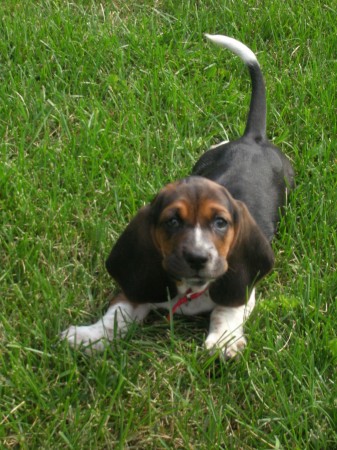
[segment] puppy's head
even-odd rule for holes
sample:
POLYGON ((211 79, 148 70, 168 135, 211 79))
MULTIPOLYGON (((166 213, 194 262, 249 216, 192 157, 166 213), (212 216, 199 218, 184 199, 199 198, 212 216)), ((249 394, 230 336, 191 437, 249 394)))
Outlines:
POLYGON ((235 203, 225 188, 211 181, 200 177, 191 177, 167 186, 158 194, 152 205, 153 226, 151 231, 155 245, 162 256, 162 265, 172 279, 185 282, 186 286, 204 286, 223 275, 228 270, 228 256, 235 240, 235 203))
POLYGON ((169 184, 161 190, 151 204, 141 209, 128 226, 115 245, 107 261, 107 269, 120 285, 129 300, 137 302, 163 302, 177 293, 176 285, 182 280, 186 286, 201 288, 210 285, 211 298, 218 304, 241 304, 245 301, 248 289, 271 269, 273 262, 273 254, 269 244, 244 205, 232 198, 228 191, 220 185, 202 177, 190 177, 175 183, 169 184))

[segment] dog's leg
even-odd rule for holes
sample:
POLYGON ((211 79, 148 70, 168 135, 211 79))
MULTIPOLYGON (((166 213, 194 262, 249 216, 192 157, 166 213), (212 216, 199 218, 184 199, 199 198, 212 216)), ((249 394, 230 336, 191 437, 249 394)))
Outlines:
POLYGON ((92 325, 86 326, 71 326, 66 330, 61 333, 61 339, 66 339, 73 348, 82 347, 89 354, 92 350, 103 351, 106 346, 108 341, 112 341, 116 337, 121 337, 126 334, 130 324, 133 322, 141 322, 147 315, 151 308, 150 304, 141 304, 139 305, 129 302, 123 294, 119 294, 111 303, 109 308, 106 313, 99 321, 92 325))
POLYGON ((247 345, 243 330, 243 324, 252 311, 255 305, 255 290, 254 288, 247 303, 248 304, 237 307, 232 307, 216 306, 211 315, 210 322, 210 330, 205 342, 206 349, 221 349, 227 358, 232 358, 247 345))

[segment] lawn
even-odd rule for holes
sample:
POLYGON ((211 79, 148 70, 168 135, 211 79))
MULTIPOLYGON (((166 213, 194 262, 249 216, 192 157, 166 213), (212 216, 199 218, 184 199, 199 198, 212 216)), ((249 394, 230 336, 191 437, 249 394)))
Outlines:
POLYGON ((337 449, 337 299, 336 246, 337 191, 336 58, 337 41, 336 4, 316 0, 176 1, 115 1, 7 0, 0 3, 0 264, 0 448, 11 449, 337 449), (268 135, 288 156, 296 169, 296 188, 290 197, 274 245, 276 268, 258 287, 258 304, 247 324, 248 345, 240 358, 230 362, 220 361, 203 350, 208 318, 175 319, 172 327, 157 313, 144 327, 134 326, 124 340, 114 342, 103 355, 87 356, 58 340, 59 333, 71 324, 88 324, 101 317, 114 286, 103 264, 115 240, 140 206, 151 200, 161 186, 188 174, 194 162, 211 145, 243 133, 250 97, 249 76, 241 61, 231 53, 205 42, 204 32, 228 34, 244 42, 257 53, 266 81, 268 100, 268 135))

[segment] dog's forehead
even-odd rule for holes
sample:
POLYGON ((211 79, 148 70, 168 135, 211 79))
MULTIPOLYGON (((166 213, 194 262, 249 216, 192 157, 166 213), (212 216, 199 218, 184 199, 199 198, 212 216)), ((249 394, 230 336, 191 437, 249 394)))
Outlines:
POLYGON ((195 177, 189 177, 174 183, 169 184, 162 190, 168 201, 172 200, 172 201, 176 200, 180 197, 184 197, 194 203, 197 203, 204 200, 210 200, 228 203, 230 202, 229 193, 220 185, 208 179, 194 176, 195 177))
POLYGON ((229 215, 233 213, 233 200, 225 188, 214 182, 205 178, 199 177, 191 177, 169 184, 162 189, 158 196, 160 199, 159 213, 165 210, 176 209, 185 217, 192 217, 196 218, 200 216, 209 216, 218 210, 228 211, 229 215))

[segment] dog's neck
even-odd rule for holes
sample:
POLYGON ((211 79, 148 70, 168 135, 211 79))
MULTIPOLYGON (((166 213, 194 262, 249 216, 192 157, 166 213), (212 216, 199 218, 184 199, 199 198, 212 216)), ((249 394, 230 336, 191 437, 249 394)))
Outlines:
POLYGON ((185 287, 189 285, 188 284, 184 284, 184 286, 180 285, 181 289, 187 289, 183 292, 178 292, 178 299, 173 306, 171 312, 167 315, 167 320, 170 320, 175 312, 179 308, 186 303, 187 303, 202 296, 208 289, 209 283, 207 283, 202 286, 193 286, 194 290, 193 291, 191 287, 187 288, 185 287))
POLYGON ((176 283, 178 294, 178 296, 182 296, 186 294, 187 292, 192 293, 204 292, 209 287, 210 283, 211 282, 207 282, 204 284, 193 284, 188 282, 188 280, 183 279, 176 282, 176 283))

